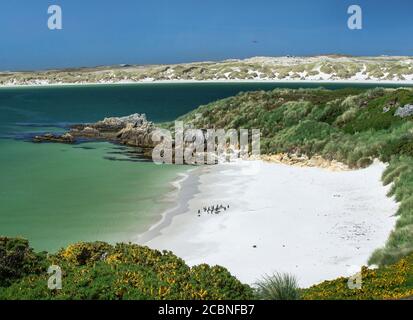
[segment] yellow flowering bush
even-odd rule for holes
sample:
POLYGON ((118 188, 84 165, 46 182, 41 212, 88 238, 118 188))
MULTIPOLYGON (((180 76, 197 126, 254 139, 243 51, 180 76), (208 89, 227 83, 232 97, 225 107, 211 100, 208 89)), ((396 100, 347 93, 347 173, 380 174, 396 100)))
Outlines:
POLYGON ((147 247, 131 244, 119 244, 112 246, 104 242, 82 243, 73 244, 53 255, 49 255, 46 265, 54 264, 60 266, 63 274, 62 290, 47 290, 47 269, 40 273, 24 277, 5 288, 0 288, 0 299, 157 299, 250 299, 254 297, 252 288, 241 283, 224 268, 217 266, 211 267, 204 264, 190 268, 182 259, 175 256, 172 252, 153 250, 147 247))
POLYGON ((76 265, 83 265, 88 263, 92 263, 102 258, 108 251, 112 247, 108 244, 103 242, 85 243, 81 242, 79 243, 70 245, 66 248, 61 250, 57 253, 57 258, 64 259, 69 262, 76 265))
POLYGON ((413 295, 413 254, 400 260, 395 264, 377 269, 370 269, 363 267, 361 271, 361 278, 362 280, 360 289, 355 288, 351 289, 348 285, 349 279, 342 277, 332 281, 326 281, 322 283, 303 290, 302 294, 302 298, 307 300, 338 299, 364 299, 402 299, 413 295))

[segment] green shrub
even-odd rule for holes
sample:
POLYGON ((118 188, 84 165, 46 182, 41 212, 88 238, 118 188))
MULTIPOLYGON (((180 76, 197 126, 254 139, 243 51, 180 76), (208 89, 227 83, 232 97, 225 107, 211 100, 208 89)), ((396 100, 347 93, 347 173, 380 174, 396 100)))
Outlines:
POLYGON ((297 124, 304 119, 308 115, 312 108, 312 104, 308 102, 304 101, 290 101, 292 102, 288 102, 281 107, 281 108, 277 110, 282 112, 282 118, 280 119, 285 125, 287 127, 297 124))
POLYGON ((45 253, 35 254, 31 248, 30 248, 27 240, 19 238, 12 238, 0 237, 0 287, 8 286, 14 281, 32 273, 37 274, 45 270, 45 253))
POLYGON ((299 290, 298 283, 296 279, 293 275, 285 273, 276 273, 272 275, 265 275, 261 280, 256 283, 257 288, 256 290, 256 294, 259 299, 266 300, 298 300, 300 296, 299 295, 299 290))
POLYGON ((348 123, 356 118, 358 111, 359 110, 355 107, 351 107, 345 111, 345 112, 336 118, 335 124, 339 126, 342 126, 348 123))
MULTIPOLYGON (((243 284, 229 273, 225 268, 218 266, 211 267, 205 264, 192 267, 187 266, 184 261, 168 251, 161 252, 137 245, 129 244, 119 244, 112 246, 103 242, 79 243, 71 245, 55 254, 49 255, 45 261, 44 266, 57 265, 63 270, 62 290, 48 290, 47 285, 47 268, 39 269, 34 265, 26 265, 25 270, 11 280, 7 287, 0 288, 0 299, 102 299, 106 300, 149 299, 176 299, 180 300, 191 299, 254 299, 253 290, 247 285, 243 284)), ((27 240, 24 244, 27 251, 27 240)), ((10 252, 21 252, 13 249, 10 252)))

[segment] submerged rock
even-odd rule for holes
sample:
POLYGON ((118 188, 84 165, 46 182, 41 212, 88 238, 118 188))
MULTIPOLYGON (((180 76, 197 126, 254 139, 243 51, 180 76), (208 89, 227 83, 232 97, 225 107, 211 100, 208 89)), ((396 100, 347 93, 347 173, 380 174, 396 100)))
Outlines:
POLYGON ((71 134, 67 133, 66 133, 62 135, 56 135, 49 133, 46 134, 33 137, 33 142, 39 143, 46 142, 68 143, 74 143, 75 141, 74 137, 71 134))

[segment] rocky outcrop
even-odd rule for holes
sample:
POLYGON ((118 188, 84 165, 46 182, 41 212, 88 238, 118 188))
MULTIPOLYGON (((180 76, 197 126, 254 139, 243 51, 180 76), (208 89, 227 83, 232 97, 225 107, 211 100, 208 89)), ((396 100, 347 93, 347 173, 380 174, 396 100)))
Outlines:
POLYGON ((156 129, 153 124, 149 122, 146 122, 137 126, 137 125, 129 123, 122 129, 117 133, 117 138, 124 144, 132 146, 138 146, 144 148, 152 148, 156 145, 152 140, 152 135, 155 129, 156 129))
POLYGON ((403 118, 413 116, 413 105, 408 104, 402 107, 399 107, 396 111, 394 115, 403 118))
POLYGON ((135 126, 141 126, 148 122, 145 114, 140 114, 136 113, 131 115, 122 117, 113 117, 105 118, 104 120, 96 122, 95 126, 99 126, 104 127, 104 126, 113 127, 124 127, 129 124, 133 124, 135 126))
MULTIPOLYGON (((134 114, 124 117, 112 117, 90 124, 79 124, 71 126, 70 131, 62 135, 57 135, 49 133, 42 135, 34 136, 33 142, 74 143, 87 140, 102 141, 106 141, 139 148, 140 152, 146 157, 152 158, 152 151, 159 143, 163 147, 163 151, 159 151, 161 155, 162 161, 176 163, 196 164, 207 161, 210 165, 223 159, 230 158, 230 155, 236 156, 237 151, 232 149, 228 144, 225 147, 227 154, 223 155, 221 150, 216 155, 217 146, 214 147, 214 151, 208 153, 208 143, 211 139, 206 129, 197 130, 193 133, 192 140, 188 137, 183 143, 183 150, 189 149, 189 154, 185 151, 185 156, 181 153, 177 161, 175 151, 175 144, 176 142, 172 136, 164 136, 161 131, 151 122, 147 120, 145 114, 134 114), (196 141, 202 141, 201 146, 203 151, 199 151, 196 145, 196 141)), ((215 141, 215 136, 212 136, 212 141, 215 141)))
POLYGON ((73 136, 69 133, 66 133, 62 135, 57 135, 49 133, 47 133, 47 134, 35 136, 32 141, 38 143, 47 142, 66 143, 71 144, 75 142, 75 140, 73 136))
POLYGON ((152 140, 151 136, 156 128, 153 123, 147 120, 145 114, 131 114, 133 115, 122 117, 112 117, 90 124, 78 124, 71 127, 69 132, 62 135, 57 135, 49 133, 42 135, 35 136, 33 139, 34 142, 46 142, 69 143, 74 143, 80 139, 89 139, 110 141, 131 146, 143 148, 153 148, 155 145, 152 140))
POLYGON ((284 153, 277 153, 279 154, 267 155, 261 155, 260 159, 265 161, 288 165, 292 166, 305 167, 315 167, 327 169, 333 171, 346 171, 351 169, 345 164, 334 160, 327 160, 320 156, 309 157, 305 155, 290 154, 284 153))

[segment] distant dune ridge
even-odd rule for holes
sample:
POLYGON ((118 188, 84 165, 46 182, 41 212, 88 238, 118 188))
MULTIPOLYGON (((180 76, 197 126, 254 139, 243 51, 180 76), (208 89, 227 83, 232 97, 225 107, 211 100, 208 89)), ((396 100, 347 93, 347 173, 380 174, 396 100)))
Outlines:
POLYGON ((67 84, 109 83, 126 83, 164 81, 305 81, 384 82, 413 83, 413 57, 399 56, 357 57, 338 55, 326 55, 322 56, 300 57, 289 56, 279 57, 254 57, 242 60, 234 59, 215 62, 210 61, 202 62, 185 63, 170 65, 136 65, 122 64, 114 66, 101 66, 93 68, 79 68, 56 70, 17 72, 0 72, 0 86, 30 85, 67 84))

